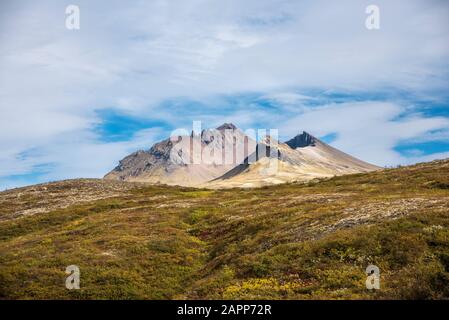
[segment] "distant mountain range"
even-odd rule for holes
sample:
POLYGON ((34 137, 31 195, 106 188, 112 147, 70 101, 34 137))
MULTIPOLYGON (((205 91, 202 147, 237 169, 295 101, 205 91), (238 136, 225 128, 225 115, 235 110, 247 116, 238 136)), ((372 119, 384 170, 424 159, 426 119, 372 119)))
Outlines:
POLYGON ((185 186, 219 188, 238 187, 255 187, 297 181, 306 181, 316 178, 372 171, 380 168, 360 160, 332 147, 306 132, 298 135, 284 143, 268 136, 258 142, 251 137, 247 135, 233 124, 226 123, 214 129, 207 129, 198 134, 193 133, 188 136, 181 136, 171 137, 155 144, 147 151, 138 151, 131 154, 120 161, 118 166, 106 175, 103 179, 185 186))

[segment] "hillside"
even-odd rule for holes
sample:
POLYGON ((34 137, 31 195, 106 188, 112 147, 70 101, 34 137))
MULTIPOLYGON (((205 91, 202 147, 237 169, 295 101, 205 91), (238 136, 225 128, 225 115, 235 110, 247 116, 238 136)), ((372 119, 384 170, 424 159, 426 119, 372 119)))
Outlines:
POLYGON ((259 188, 214 190, 120 182, 90 179, 64 181, 0 192, 0 299, 32 298, 85 299, 103 298, 112 299, 209 299, 214 298, 237 299, 434 299, 449 298, 449 159, 406 167, 313 180, 306 183, 292 183, 259 188), (381 289, 370 293, 365 287, 365 268, 370 264, 376 264, 381 270, 381 289), (81 289, 69 291, 65 287, 65 267, 72 264, 79 265, 81 272, 81 289))

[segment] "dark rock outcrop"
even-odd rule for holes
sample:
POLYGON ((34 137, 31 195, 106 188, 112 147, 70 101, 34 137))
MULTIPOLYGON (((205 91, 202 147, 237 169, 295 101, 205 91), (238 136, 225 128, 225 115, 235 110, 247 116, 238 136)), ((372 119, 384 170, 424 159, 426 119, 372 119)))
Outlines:
POLYGON ((304 131, 303 132, 303 133, 297 135, 293 138, 286 142, 286 144, 292 148, 292 149, 301 148, 309 146, 315 146, 317 140, 315 137, 304 131))

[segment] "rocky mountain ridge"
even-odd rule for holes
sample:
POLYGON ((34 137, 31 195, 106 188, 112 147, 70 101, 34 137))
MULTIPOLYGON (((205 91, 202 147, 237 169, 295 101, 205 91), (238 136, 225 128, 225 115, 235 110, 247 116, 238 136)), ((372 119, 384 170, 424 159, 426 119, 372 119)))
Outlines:
POLYGON ((188 136, 177 136, 171 137, 155 144, 147 151, 138 151, 124 158, 115 169, 108 173, 104 178, 111 180, 132 181, 184 186, 219 188, 236 187, 251 187, 295 181, 307 181, 315 178, 354 173, 373 171, 379 168, 349 155, 332 147, 305 131, 284 143, 279 142, 268 136, 257 142, 231 123, 226 123, 214 129, 205 129, 199 134, 192 133, 188 136))

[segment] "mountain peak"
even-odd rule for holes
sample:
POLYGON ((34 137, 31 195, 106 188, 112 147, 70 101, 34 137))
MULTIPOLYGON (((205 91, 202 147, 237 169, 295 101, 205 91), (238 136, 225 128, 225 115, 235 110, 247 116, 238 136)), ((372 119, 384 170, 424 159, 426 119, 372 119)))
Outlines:
POLYGON ((297 135, 293 138, 286 142, 286 144, 290 146, 293 149, 305 147, 310 146, 315 146, 315 145, 318 140, 318 139, 313 136, 305 131, 303 131, 303 133, 297 135))
POLYGON ((235 124, 230 123, 225 123, 216 128, 218 130, 234 130, 238 128, 234 125, 235 124))
POLYGON ((172 148, 173 144, 173 143, 170 139, 166 139, 164 140, 154 144, 149 151, 149 155, 150 154, 157 158, 167 160, 170 158, 170 152, 172 148))

